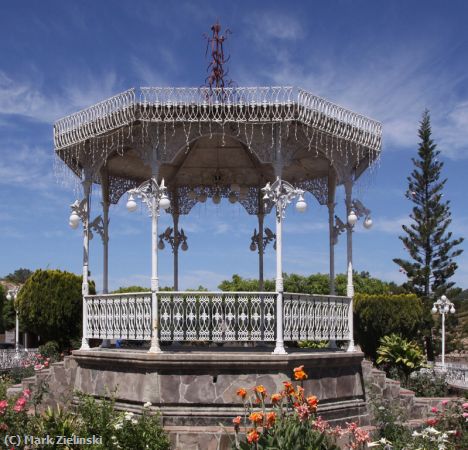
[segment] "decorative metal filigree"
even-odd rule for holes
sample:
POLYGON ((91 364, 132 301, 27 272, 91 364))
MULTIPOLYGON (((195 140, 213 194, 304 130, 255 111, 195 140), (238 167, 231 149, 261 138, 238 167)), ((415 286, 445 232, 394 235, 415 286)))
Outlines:
POLYGON ((347 297, 327 296, 303 294, 289 294, 285 293, 283 297, 284 319, 284 338, 286 341, 309 340, 313 341, 326 340, 350 340, 350 331, 348 319, 348 315, 351 299, 347 297))
MULTIPOLYGON (((365 216, 364 225, 365 228, 369 228, 373 225, 370 217, 371 211, 367 208, 359 200, 353 199, 351 205, 351 212, 355 213, 358 219, 365 216)), ((344 222, 337 216, 335 214, 335 222, 333 228, 333 243, 335 246, 338 242, 339 235, 343 233, 347 229, 353 229, 353 225, 349 225, 348 221, 344 222)))
POLYGON ((162 198, 167 198, 167 189, 165 185, 164 178, 159 186, 156 179, 153 177, 143 182, 139 187, 128 190, 129 201, 133 200, 133 196, 140 198, 147 207, 150 216, 153 216, 153 214, 159 215, 159 211, 160 207, 159 205, 162 198))
POLYGON ((211 27, 212 37, 204 36, 207 40, 207 47, 206 54, 208 54, 208 50, 211 46, 211 60, 207 70, 210 70, 210 74, 205 80, 211 91, 213 88, 222 88, 233 83, 229 80, 224 80, 228 73, 229 72, 224 70, 224 65, 229 61, 230 57, 225 57, 224 52, 224 42, 227 38, 227 35, 231 33, 230 29, 226 29, 224 35, 220 35, 221 27, 219 20, 211 27))

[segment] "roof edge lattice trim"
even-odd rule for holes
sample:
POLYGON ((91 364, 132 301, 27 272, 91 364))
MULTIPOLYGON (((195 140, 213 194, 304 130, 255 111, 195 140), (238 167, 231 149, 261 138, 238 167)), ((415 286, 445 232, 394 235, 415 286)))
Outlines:
POLYGON ((296 120, 321 131, 376 151, 380 151, 382 130, 381 123, 349 110, 303 90, 290 87, 274 87, 192 88, 142 87, 137 94, 134 88, 121 93, 88 108, 60 119, 54 124, 54 136, 55 150, 63 149, 86 141, 137 121, 173 123, 175 122, 258 123, 288 122, 296 120))

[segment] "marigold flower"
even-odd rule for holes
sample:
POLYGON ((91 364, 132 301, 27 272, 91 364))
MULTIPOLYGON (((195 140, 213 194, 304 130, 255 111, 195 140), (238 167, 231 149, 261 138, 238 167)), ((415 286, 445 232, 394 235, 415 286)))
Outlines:
POLYGON ((310 409, 314 412, 316 411, 318 403, 318 401, 317 397, 312 395, 312 396, 307 397, 306 401, 310 409))
POLYGON ((291 382, 285 381, 283 383, 285 387, 284 391, 286 394, 290 394, 295 392, 294 388, 291 382))
POLYGON ((257 424, 259 424, 263 422, 263 413, 259 412, 254 412, 249 415, 249 419, 252 423, 257 424))
POLYGON ((234 425, 234 427, 236 431, 239 430, 240 425, 241 421, 241 416, 236 416, 238 417, 235 417, 232 421, 234 425))
POLYGON ((301 366, 294 368, 294 377, 296 381, 301 381, 307 379, 308 377, 307 373, 303 370, 304 366, 302 364, 301 366))
POLYGON ((245 389, 241 388, 237 390, 236 394, 239 396, 243 399, 246 397, 247 393, 247 391, 245 389))
POLYGON ((259 433, 255 430, 251 430, 247 435, 247 441, 250 443, 254 443, 258 442, 258 441, 260 437, 259 433))
POLYGON ((268 412, 266 418, 268 427, 274 424, 276 420, 276 413, 274 412, 268 412))
POLYGON ((264 386, 263 385, 259 385, 255 387, 254 386, 254 391, 258 394, 259 394, 264 398, 267 394, 267 392, 264 386))
POLYGON ((276 393, 271 396, 271 400, 273 404, 276 404, 280 402, 282 398, 282 395, 278 393, 276 393))

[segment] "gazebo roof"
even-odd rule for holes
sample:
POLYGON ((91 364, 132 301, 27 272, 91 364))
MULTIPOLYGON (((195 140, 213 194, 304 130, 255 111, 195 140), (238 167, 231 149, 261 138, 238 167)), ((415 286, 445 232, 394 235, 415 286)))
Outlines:
POLYGON ((241 87, 217 89, 203 88, 149 88, 132 89, 57 121, 54 127, 55 154, 80 178, 85 170, 91 171, 95 182, 100 183, 100 173, 104 168, 109 178, 109 194, 112 203, 116 203, 123 193, 151 176, 151 163, 158 163, 160 177, 164 177, 174 196, 179 197, 180 213, 185 215, 197 201, 188 197, 190 191, 212 195, 215 190, 222 196, 229 196, 229 186, 233 183, 245 186, 249 191, 243 198, 247 211, 252 214, 258 211, 258 188, 274 178, 276 165, 281 164, 283 178, 313 193, 320 203, 326 203, 327 178, 330 168, 336 171, 338 184, 343 182, 343 174, 352 172, 355 179, 379 157, 381 148, 381 123, 341 107, 301 89, 289 87, 241 87))

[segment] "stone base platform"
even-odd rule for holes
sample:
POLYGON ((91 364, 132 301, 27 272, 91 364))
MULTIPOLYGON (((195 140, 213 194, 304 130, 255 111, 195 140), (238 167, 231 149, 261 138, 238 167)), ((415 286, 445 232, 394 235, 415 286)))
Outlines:
POLYGON ((73 389, 99 397, 106 396, 109 392, 116 391, 116 405, 122 409, 139 412, 145 402, 151 402, 153 410, 161 413, 164 426, 171 432, 175 448, 186 449, 219 449, 230 448, 229 440, 219 425, 230 427, 232 418, 244 412, 242 402, 235 392, 242 387, 248 389, 260 384, 264 385, 269 394, 282 391, 283 381, 292 380, 293 368, 303 364, 309 378, 303 383, 307 395, 315 395, 320 399, 318 413, 334 424, 341 424, 347 421, 357 421, 361 426, 369 423, 361 365, 363 354, 359 352, 326 351, 301 349, 289 350, 287 355, 273 355, 270 348, 230 348, 222 347, 201 349, 192 347, 170 347, 170 351, 159 354, 150 354, 145 351, 117 349, 95 349, 74 351, 67 364, 72 371, 69 378, 73 389))

